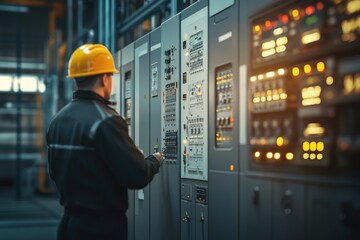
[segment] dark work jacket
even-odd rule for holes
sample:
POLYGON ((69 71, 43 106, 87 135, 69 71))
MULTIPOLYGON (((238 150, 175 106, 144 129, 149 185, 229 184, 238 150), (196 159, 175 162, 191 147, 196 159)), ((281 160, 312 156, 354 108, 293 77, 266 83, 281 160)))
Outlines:
POLYGON ((49 126, 47 134, 48 158, 50 176, 55 182, 60 195, 60 204, 67 208, 78 208, 96 210, 126 211, 128 207, 128 196, 127 189, 140 189, 147 185, 158 171, 160 166, 155 157, 151 155, 144 159, 143 154, 138 150, 133 141, 129 136, 127 124, 114 109, 108 107, 108 101, 91 91, 76 91, 73 95, 73 100, 54 116, 49 126))

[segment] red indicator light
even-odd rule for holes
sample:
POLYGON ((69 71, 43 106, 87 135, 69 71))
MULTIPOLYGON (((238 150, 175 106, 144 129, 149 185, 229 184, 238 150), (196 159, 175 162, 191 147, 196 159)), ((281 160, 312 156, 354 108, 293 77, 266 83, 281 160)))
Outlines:
POLYGON ((321 2, 318 2, 316 6, 317 6, 317 8, 319 11, 323 10, 324 6, 325 5, 321 2))
POLYGON ((233 117, 230 117, 230 123, 233 123, 233 117))
POLYGON ((305 11, 307 15, 311 15, 315 12, 315 8, 312 6, 307 6, 305 10, 305 11))
POLYGON ((288 15, 285 14, 281 16, 281 20, 283 24, 287 24, 289 20, 288 15))

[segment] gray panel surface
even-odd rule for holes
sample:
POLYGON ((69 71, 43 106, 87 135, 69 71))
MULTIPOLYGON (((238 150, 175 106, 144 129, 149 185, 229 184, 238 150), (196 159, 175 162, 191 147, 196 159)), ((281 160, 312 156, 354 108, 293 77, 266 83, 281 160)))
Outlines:
POLYGON ((247 226, 247 235, 246 239, 258 240, 262 240, 271 239, 271 182, 267 180, 255 179, 247 179, 247 190, 246 199, 247 203, 246 208, 246 214, 247 218, 246 222, 247 226))
POLYGON ((284 240, 289 239, 300 240, 305 239, 305 188, 303 184, 297 183, 274 181, 273 184, 273 202, 272 200, 273 218, 272 224, 273 230, 273 239, 284 240))
MULTIPOLYGON (((134 76, 135 84, 135 98, 134 102, 135 106, 135 130, 134 128, 135 143, 143 150, 144 156, 148 156, 150 153, 149 147, 150 133, 150 110, 149 112, 150 104, 149 98, 150 90, 149 63, 149 35, 146 35, 135 42, 135 72, 134 76)), ((142 240, 149 239, 150 233, 150 190, 149 185, 143 189, 135 190, 135 200, 134 204, 135 212, 135 240, 142 240)))
POLYGON ((352 239, 359 239, 360 234, 359 225, 360 194, 358 189, 346 189, 325 187, 309 186, 308 188, 307 211, 307 234, 306 239, 316 240, 317 239, 339 240, 352 239))
POLYGON ((216 0, 209 0, 209 16, 212 16, 220 12, 230 6, 233 5, 235 1, 233 0, 220 0, 222 1, 216 0))
POLYGON ((181 240, 190 240, 194 239, 192 227, 193 224, 192 224, 195 220, 195 214, 192 214, 191 205, 191 201, 181 200, 181 240))
MULTIPOLYGON (((196 238, 194 238, 198 240, 209 239, 208 232, 208 206, 206 205, 200 204, 196 204, 195 208, 196 216, 195 220, 196 238)), ((224 237, 220 239, 228 239, 224 237)))
MULTIPOLYGON (((210 17, 209 22, 209 122, 209 239, 239 239, 239 216, 239 177, 238 173, 239 169, 238 144, 238 124, 233 124, 232 129, 225 132, 231 136, 232 140, 227 142, 227 145, 223 147, 217 145, 216 140, 216 135, 218 127, 217 117, 218 102, 217 95, 226 94, 223 90, 217 90, 218 86, 217 75, 219 71, 223 71, 224 67, 232 71, 232 92, 231 113, 235 123, 239 123, 238 108, 238 69, 238 57, 237 53, 238 45, 237 5, 233 5, 217 15, 221 22, 214 17, 210 17), (230 171, 230 165, 234 165, 234 170, 230 171)), ((210 1, 210 12, 212 3, 221 5, 222 1, 210 1)))
MULTIPOLYGON (((122 81, 121 84, 122 88, 121 92, 123 108, 122 116, 126 116, 125 111, 126 111, 125 100, 125 92, 124 94, 125 86, 124 88, 125 82, 125 73, 131 73, 131 78, 128 79, 129 83, 130 99, 133 103, 134 93, 134 83, 133 79, 134 69, 134 65, 133 61, 134 57, 134 44, 132 43, 127 46, 121 50, 121 57, 122 61, 120 71, 122 81), (126 54, 123 53, 126 52, 126 54)), ((134 240, 134 226, 135 228, 134 221, 134 190, 128 190, 129 200, 129 207, 127 211, 128 225, 128 240, 134 240)), ((130 137, 134 135, 132 131, 133 129, 132 127, 134 118, 131 118, 131 120, 128 124, 130 137)), ((131 115, 133 115, 134 110, 131 104, 130 109, 131 115)))

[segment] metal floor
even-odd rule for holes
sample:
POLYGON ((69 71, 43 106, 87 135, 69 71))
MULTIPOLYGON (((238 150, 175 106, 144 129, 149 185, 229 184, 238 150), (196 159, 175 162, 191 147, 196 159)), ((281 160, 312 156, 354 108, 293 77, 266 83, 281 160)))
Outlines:
POLYGON ((35 196, 25 197, 20 200, 15 199, 15 194, 12 189, 0 189, 0 240, 56 240, 56 235, 57 227, 63 211, 61 206, 59 205, 57 196, 49 197, 35 196))

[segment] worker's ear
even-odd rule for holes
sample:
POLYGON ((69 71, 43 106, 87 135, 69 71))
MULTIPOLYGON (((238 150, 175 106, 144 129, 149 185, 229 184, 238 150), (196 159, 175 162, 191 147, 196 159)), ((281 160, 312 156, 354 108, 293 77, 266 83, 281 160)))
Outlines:
POLYGON ((101 77, 101 86, 106 86, 107 84, 108 79, 107 81, 107 75, 106 74, 102 74, 101 77))

